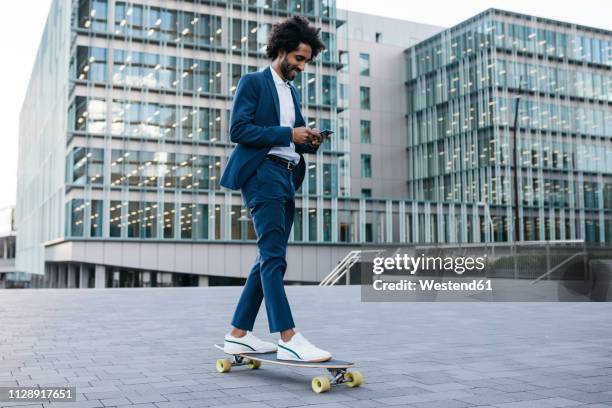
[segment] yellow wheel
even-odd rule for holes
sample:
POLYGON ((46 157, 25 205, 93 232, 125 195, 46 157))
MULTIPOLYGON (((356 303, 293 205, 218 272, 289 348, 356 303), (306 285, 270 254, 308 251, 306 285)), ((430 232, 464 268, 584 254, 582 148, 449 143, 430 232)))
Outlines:
POLYGON ((363 382, 363 375, 358 371, 352 371, 354 372, 349 372, 345 373, 345 379, 347 380, 346 384, 349 388, 361 386, 363 382))
POLYGON ((251 369, 258 369, 261 365, 261 361, 255 360, 248 360, 247 366, 251 369))
POLYGON ((330 390, 331 386, 330 380, 326 377, 314 377, 311 384, 312 386, 312 390, 316 393, 322 393, 330 390))
POLYGON ((219 373, 223 373, 228 372, 231 370, 231 363, 229 359, 218 359, 216 362, 216 368, 219 373))

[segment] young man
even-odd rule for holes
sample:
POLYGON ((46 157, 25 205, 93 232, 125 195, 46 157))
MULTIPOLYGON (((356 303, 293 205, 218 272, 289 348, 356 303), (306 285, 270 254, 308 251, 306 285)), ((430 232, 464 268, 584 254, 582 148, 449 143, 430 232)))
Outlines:
POLYGON ((262 71, 247 74, 240 79, 233 102, 230 129, 231 140, 237 144, 229 160, 220 182, 222 186, 232 189, 241 189, 244 203, 250 210, 257 237, 258 256, 245 284, 231 323, 234 328, 225 336, 224 349, 227 353, 276 351, 279 359, 303 361, 327 361, 332 354, 313 345, 301 334, 294 331, 295 326, 284 288, 283 280, 286 269, 286 248, 294 217, 295 205, 295 191, 302 183, 305 172, 303 153, 316 153, 322 139, 318 131, 307 127, 300 111, 298 94, 290 83, 318 54, 325 47, 319 36, 320 30, 310 25, 306 18, 295 16, 273 26, 267 44, 266 53, 273 63, 262 71), (271 333, 280 332, 278 345, 260 340, 251 333, 262 300, 264 300, 271 333))

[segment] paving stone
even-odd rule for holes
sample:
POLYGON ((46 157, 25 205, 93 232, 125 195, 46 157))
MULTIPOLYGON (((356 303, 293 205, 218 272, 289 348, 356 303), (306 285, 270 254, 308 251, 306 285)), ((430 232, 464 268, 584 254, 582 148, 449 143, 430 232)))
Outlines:
MULTIPOLYGON (((326 373, 320 370, 264 365, 257 371, 235 366, 230 373, 218 374, 213 363, 223 355, 211 345, 221 342, 241 291, 241 287, 116 289, 95 290, 67 289, 5 291, 0 298, 3 325, 0 342, 0 385, 72 385, 77 387, 77 402, 29 404, 39 407, 95 408, 107 406, 146 408, 193 408, 228 406, 247 408, 282 408, 309 406, 324 408, 364 408, 395 406, 416 408, 489 406, 499 408, 612 406, 612 303, 362 303, 358 287, 287 286, 287 291, 299 331, 315 344, 331 351, 337 358, 355 361, 366 380, 361 388, 334 387, 329 393, 317 395, 310 390, 310 378, 326 373)), ((278 334, 268 334, 266 314, 262 307, 253 332, 265 339, 276 342, 278 334)), ((16 406, 1 401, 0 407, 16 406)))

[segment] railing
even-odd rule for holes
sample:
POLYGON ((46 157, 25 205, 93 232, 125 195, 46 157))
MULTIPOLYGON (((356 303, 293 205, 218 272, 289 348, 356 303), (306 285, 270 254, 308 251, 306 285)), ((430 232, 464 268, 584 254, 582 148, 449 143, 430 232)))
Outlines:
MULTIPOLYGON (((376 256, 393 257, 399 252, 410 256, 469 257, 486 257, 485 268, 481 270, 465 271, 464 276, 479 276, 502 279, 525 279, 533 284, 546 280, 580 280, 589 279, 589 262, 595 259, 612 259, 612 253, 609 246, 586 244, 583 239, 573 240, 529 241, 486 243, 459 243, 391 245, 370 246, 367 250, 354 250, 349 252, 319 284, 319 286, 333 286, 345 277, 346 284, 359 283, 368 278, 359 274, 358 279, 351 279, 351 269, 357 264, 367 264, 376 256), (371 256, 364 256, 367 252, 371 256)), ((418 272, 424 276, 444 276, 449 272, 430 270, 418 272)), ((452 271, 450 277, 456 274, 452 271)), ((394 274, 389 270, 388 275, 394 274)))
POLYGON ((349 279, 350 275, 347 274, 350 270, 352 266, 360 260, 363 253, 373 253, 380 254, 383 250, 353 250, 348 253, 336 266, 319 284, 319 286, 332 286, 336 284, 343 276, 347 276, 346 281, 347 284, 350 284, 349 279))

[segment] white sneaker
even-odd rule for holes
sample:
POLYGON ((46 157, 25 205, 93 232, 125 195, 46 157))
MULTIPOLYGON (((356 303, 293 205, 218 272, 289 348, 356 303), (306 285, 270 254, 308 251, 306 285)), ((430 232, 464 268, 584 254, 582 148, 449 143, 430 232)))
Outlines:
POLYGON ((283 360, 288 360, 308 362, 323 362, 331 359, 331 353, 318 348, 312 344, 300 333, 295 333, 289 342, 284 342, 280 338, 278 342, 277 358, 283 360))
POLYGON ((234 337, 229 333, 225 335, 223 351, 228 354, 247 353, 265 353, 277 351, 277 347, 274 343, 262 341, 250 332, 247 331, 246 335, 242 337, 234 337))

